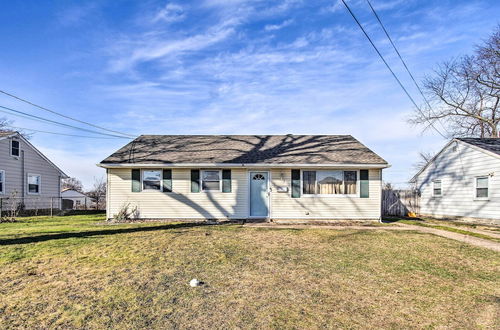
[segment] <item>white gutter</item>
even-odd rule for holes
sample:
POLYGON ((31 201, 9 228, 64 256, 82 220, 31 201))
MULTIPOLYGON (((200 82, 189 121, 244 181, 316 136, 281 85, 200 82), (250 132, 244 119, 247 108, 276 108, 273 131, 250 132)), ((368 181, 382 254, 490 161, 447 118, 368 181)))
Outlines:
POLYGON ((233 168, 237 167, 266 168, 300 168, 307 167, 322 168, 320 167, 331 168, 333 167, 338 168, 367 168, 382 169, 392 167, 388 164, 360 164, 352 163, 338 164, 340 163, 332 164, 267 164, 251 163, 247 164, 237 163, 169 163, 149 164, 131 163, 125 164, 118 163, 102 164, 96 164, 96 165, 103 168, 159 168, 166 167, 170 168, 174 167, 181 168, 208 168, 215 167, 219 168, 224 167, 229 167, 233 168))

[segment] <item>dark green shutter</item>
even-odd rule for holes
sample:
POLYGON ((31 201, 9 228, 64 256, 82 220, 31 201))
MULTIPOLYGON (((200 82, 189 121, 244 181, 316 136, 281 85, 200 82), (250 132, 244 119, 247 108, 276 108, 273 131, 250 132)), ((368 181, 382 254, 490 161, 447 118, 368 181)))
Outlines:
POLYGON ((163 192, 172 192, 172 170, 170 169, 163 169, 163 192))
POLYGON ((292 189, 291 194, 292 198, 299 198, 300 196, 300 170, 296 169, 292 169, 291 172, 292 184, 291 191, 292 189))
POLYGON ((200 171, 198 170, 191 170, 191 191, 192 193, 196 193, 200 192, 200 171))
POLYGON ((231 191, 231 170, 229 169, 224 169, 222 172, 222 180, 223 178, 222 187, 222 192, 226 193, 230 193, 231 191))
POLYGON ((131 173, 132 181, 132 192, 140 192, 141 190, 141 174, 140 169, 132 169, 132 175, 131 173))
POLYGON ((360 170, 360 197, 363 198, 369 198, 369 171, 367 170, 360 170))

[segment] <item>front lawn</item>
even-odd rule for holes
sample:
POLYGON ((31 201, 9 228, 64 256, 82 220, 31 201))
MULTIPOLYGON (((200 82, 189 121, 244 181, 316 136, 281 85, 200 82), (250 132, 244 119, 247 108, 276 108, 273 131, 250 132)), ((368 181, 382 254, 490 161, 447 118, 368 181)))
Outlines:
POLYGON ((252 228, 235 225, 208 226, 156 223, 105 225, 101 215, 52 218, 43 217, 24 219, 20 223, 0 223, 0 323, 3 328, 87 327, 92 328, 304 328, 342 327, 357 328, 403 328, 442 327, 451 328, 500 327, 500 258, 498 253, 439 237, 415 232, 378 230, 282 229, 252 228), (194 277, 206 283, 202 287, 191 288, 188 283, 194 277))

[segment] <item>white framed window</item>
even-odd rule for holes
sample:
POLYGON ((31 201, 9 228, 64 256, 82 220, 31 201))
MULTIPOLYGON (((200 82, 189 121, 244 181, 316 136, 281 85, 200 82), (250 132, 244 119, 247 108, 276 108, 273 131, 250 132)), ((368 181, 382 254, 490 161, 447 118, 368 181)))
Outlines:
POLYGON ((4 170, 0 170, 0 194, 4 194, 5 192, 5 172, 4 170))
POLYGON ((202 191, 222 191, 222 187, 221 172, 220 170, 202 170, 201 173, 201 183, 202 191))
POLYGON ((20 141, 18 140, 12 139, 10 143, 10 155, 14 157, 19 157, 20 155, 20 141))
POLYGON ((488 199, 489 197, 489 176, 481 176, 475 178, 475 182, 474 187, 475 185, 475 190, 474 195, 476 199, 488 199))
POLYGON ((436 197, 441 197, 442 195, 442 184, 441 180, 434 180, 433 183, 433 196, 436 197))
POLYGON ((32 174, 28 173, 27 188, 27 193, 30 194, 40 194, 41 188, 41 175, 37 174, 32 174))
POLYGON ((142 180, 143 190, 160 190, 161 192, 162 186, 162 170, 143 170, 142 173, 142 180))
POLYGON ((357 196, 359 177, 358 171, 354 170, 318 170, 316 171, 302 170, 302 193, 305 195, 342 195, 357 196))

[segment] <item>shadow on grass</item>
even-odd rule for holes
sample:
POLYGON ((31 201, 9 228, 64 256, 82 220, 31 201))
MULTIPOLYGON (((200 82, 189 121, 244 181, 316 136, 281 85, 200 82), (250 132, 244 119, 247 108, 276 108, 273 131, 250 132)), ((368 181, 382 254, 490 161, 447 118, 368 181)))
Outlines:
POLYGON ((100 236, 120 234, 140 232, 146 232, 162 230, 197 227, 211 225, 204 223, 180 223, 178 224, 168 224, 155 226, 141 227, 127 228, 103 230, 69 232, 56 234, 30 236, 20 237, 9 239, 0 239, 0 246, 5 245, 25 244, 42 242, 46 241, 63 239, 74 238, 83 238, 95 236, 100 236))
POLYGON ((384 216, 382 220, 382 223, 395 223, 406 220, 409 221, 416 221, 425 222, 425 220, 421 218, 415 217, 398 217, 388 216, 384 216))

